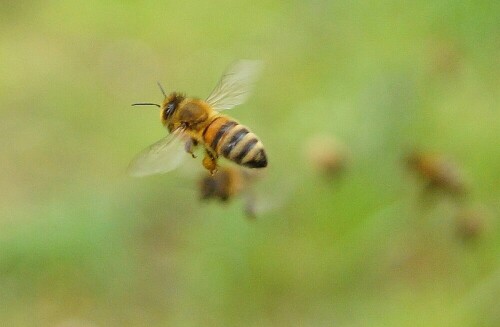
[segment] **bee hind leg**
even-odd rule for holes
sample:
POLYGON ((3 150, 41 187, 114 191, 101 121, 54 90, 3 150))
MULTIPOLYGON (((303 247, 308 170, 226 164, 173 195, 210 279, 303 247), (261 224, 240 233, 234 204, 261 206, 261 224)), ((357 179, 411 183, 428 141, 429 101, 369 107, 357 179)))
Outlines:
POLYGON ((207 151, 204 158, 202 162, 204 167, 209 171, 212 176, 217 172, 217 160, 212 154, 207 151))
POLYGON ((187 142, 186 140, 185 147, 185 151, 190 154, 194 158, 196 158, 196 156, 194 153, 194 151, 198 143, 196 140, 191 138, 187 142))

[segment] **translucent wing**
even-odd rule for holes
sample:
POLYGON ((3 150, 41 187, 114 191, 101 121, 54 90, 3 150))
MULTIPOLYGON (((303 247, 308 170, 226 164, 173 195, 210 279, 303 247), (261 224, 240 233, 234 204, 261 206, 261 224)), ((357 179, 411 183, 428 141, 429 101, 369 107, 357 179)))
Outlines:
POLYGON ((182 161, 186 156, 184 145, 185 138, 183 137, 184 129, 178 129, 174 131, 142 151, 137 155, 129 165, 128 172, 131 176, 138 177, 168 172, 178 167, 182 161))
POLYGON ((245 212, 249 218, 255 218, 261 215, 269 213, 278 210, 283 207, 284 207, 291 197, 292 193, 297 189, 296 184, 298 179, 293 177, 288 179, 283 180, 274 183, 274 188, 272 188, 268 191, 263 193, 257 192, 254 190, 250 190, 242 195, 245 205, 245 212))
POLYGON ((210 105, 216 110, 220 111, 230 109, 245 102, 249 95, 260 71, 262 67, 262 61, 240 60, 233 64, 224 74, 219 82, 206 101, 210 105))

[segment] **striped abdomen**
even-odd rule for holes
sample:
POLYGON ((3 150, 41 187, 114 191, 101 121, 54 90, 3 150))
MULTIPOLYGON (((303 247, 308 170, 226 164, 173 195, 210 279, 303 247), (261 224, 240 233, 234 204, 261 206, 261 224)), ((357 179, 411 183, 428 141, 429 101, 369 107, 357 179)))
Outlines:
POLYGON ((238 164, 252 168, 261 168, 267 166, 267 158, 262 144, 255 134, 251 132, 244 126, 224 116, 218 116, 206 127, 203 133, 203 138, 205 145, 218 155, 221 155, 230 160, 238 164))

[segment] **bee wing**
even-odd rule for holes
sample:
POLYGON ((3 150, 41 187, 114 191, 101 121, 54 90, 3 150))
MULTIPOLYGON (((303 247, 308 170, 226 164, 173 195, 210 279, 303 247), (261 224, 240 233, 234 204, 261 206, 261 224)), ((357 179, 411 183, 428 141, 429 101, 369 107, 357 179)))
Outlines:
POLYGON ((249 95, 262 67, 262 61, 241 60, 234 63, 224 74, 211 94, 207 99, 206 102, 216 110, 219 111, 230 109, 245 102, 249 95))
POLYGON ((254 190, 249 190, 242 195, 244 201, 246 214, 250 218, 255 218, 261 215, 269 213, 284 207, 296 189, 297 178, 292 178, 275 183, 274 184, 274 191, 261 193, 254 190))
POLYGON ((186 156, 185 147, 183 141, 185 140, 184 133, 185 130, 179 128, 142 151, 133 159, 129 166, 128 171, 129 175, 136 177, 146 176, 154 174, 165 173, 178 167, 182 161, 186 156))

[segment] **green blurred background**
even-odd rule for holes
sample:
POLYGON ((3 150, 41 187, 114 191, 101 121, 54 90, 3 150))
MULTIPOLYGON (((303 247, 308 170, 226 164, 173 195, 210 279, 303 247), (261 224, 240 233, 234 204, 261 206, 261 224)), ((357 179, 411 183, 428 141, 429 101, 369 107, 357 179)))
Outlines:
POLYGON ((500 234, 496 220, 500 211, 500 2, 496 1, 106 1, 53 1, 0 2, 0 145, 0 319, 2 326, 500 326, 500 234), (156 109, 129 107, 133 102, 162 100, 155 81, 161 81, 168 90, 206 98, 227 65, 239 58, 262 59, 266 67, 249 102, 229 113, 254 131, 265 144, 270 163, 266 177, 256 187, 271 208, 252 221, 245 218, 240 198, 226 205, 199 202, 196 180, 201 173, 199 158, 190 169, 137 180, 126 176, 126 167, 135 154, 164 135, 156 109), (448 155, 462 168, 471 190, 459 203, 441 192, 428 199, 423 184, 406 170, 402 158, 413 147, 448 155), (328 181, 309 166, 305 154, 309 138, 319 134, 333 137, 349 148, 349 164, 342 178, 328 181), (457 237, 456 217, 465 209, 480 226, 474 238, 457 237))

